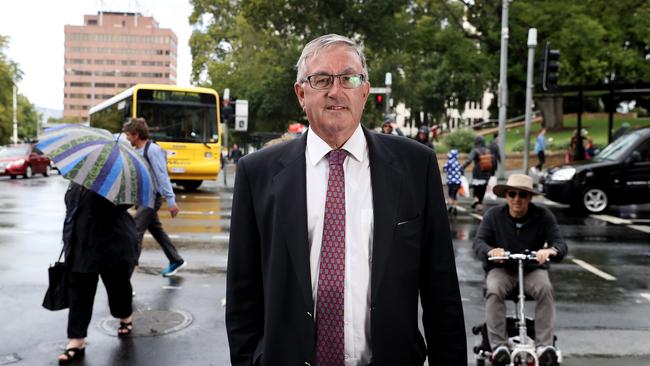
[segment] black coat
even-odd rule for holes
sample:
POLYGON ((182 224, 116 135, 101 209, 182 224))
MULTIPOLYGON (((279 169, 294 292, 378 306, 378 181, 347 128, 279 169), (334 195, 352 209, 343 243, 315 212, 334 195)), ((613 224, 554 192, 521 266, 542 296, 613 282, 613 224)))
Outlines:
MULTIPOLYGON (((526 250, 535 251, 544 248, 545 244, 556 249, 558 255, 550 257, 552 261, 558 262, 566 256, 568 248, 560 233, 559 227, 554 216, 547 208, 535 205, 531 202, 526 216, 520 228, 517 228, 515 222, 508 212, 509 208, 507 204, 490 208, 485 214, 476 234, 473 244, 473 248, 478 258, 482 260, 486 271, 496 267, 504 267, 514 272, 517 266, 515 262, 507 262, 500 264, 488 260, 488 252, 493 249, 499 247, 514 253, 522 253, 526 250)), ((536 262, 527 262, 526 270, 542 268, 547 269, 549 264, 540 265, 536 262)))
POLYGON ((63 240, 66 247, 65 260, 71 267, 71 272, 90 273, 97 273, 120 266, 126 266, 133 267, 137 260, 137 238, 135 222, 132 216, 127 212, 128 206, 117 206, 99 195, 75 183, 71 183, 65 195, 66 211, 66 217, 63 229, 63 240))
MULTIPOLYGON (((372 133, 364 128, 369 154, 374 220, 371 278, 371 319, 370 323, 372 362, 375 366, 399 366, 422 365, 428 355, 430 365, 467 365, 465 327, 450 232, 436 156, 430 148, 401 137, 372 133), (418 328, 418 299, 422 302, 424 338, 418 328)), ((314 308, 310 272, 306 193, 305 134, 302 138, 266 148, 242 158, 238 163, 233 203, 228 261, 226 323, 233 366, 266 365, 295 365, 314 364, 316 337, 316 327, 312 313, 314 308)))

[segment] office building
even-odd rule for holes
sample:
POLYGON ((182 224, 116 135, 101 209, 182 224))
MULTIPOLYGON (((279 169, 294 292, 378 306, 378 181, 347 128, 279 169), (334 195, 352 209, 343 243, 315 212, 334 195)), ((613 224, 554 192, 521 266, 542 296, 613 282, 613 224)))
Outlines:
POLYGON ((176 84, 177 52, 177 37, 171 29, 160 28, 155 19, 138 13, 100 12, 96 15, 84 15, 84 25, 65 25, 64 82, 64 108, 63 117, 80 121, 88 121, 88 109, 137 83, 176 84))

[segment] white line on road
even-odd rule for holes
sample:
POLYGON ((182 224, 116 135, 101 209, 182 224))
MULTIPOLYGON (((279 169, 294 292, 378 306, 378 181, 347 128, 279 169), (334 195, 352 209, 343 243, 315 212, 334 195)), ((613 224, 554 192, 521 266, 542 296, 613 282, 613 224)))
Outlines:
POLYGON ((178 213, 182 214, 187 215, 214 215, 215 212, 213 211, 181 211, 178 213))
POLYGON ((222 234, 218 235, 214 235, 210 238, 212 239, 223 240, 229 240, 229 233, 224 233, 222 234))
POLYGON ((183 288, 179 286, 178 286, 162 286, 163 289, 170 290, 179 290, 183 288))
POLYGON ((590 216, 593 218, 602 220, 613 224, 622 225, 628 225, 632 223, 631 221, 627 219, 623 219, 616 217, 608 215, 601 215, 591 214, 590 216))
POLYGON ((647 233, 650 233, 650 226, 638 225, 628 225, 628 227, 633 229, 647 233))
POLYGON ((30 235, 36 233, 32 231, 23 230, 9 229, 0 229, 0 235, 30 235))
POLYGON ((483 217, 482 216, 475 213, 471 213, 470 215, 482 221, 483 217))
POLYGON ((584 269, 604 279, 609 281, 613 281, 617 278, 613 276, 612 275, 600 270, 594 266, 582 260, 574 258, 572 261, 584 269))
MULTIPOLYGON (((177 234, 168 234, 168 237, 171 239, 177 239, 181 238, 181 236, 177 234)), ((150 239, 154 237, 151 234, 147 233, 144 236, 144 237, 150 239)))
POLYGON ((644 298, 649 301, 650 301, 650 293, 641 293, 640 296, 644 298))

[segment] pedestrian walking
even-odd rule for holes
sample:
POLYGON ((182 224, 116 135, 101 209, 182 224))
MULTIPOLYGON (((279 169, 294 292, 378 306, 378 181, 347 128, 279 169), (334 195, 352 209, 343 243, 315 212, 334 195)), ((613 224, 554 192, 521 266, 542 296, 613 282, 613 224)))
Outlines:
POLYGON ((57 357, 60 364, 67 364, 83 358, 85 354, 87 331, 92 316, 93 304, 100 276, 107 292, 110 311, 111 315, 120 320, 117 336, 124 336, 130 334, 133 328, 131 274, 137 260, 137 243, 136 226, 133 218, 127 211, 128 205, 115 205, 107 199, 71 181, 65 196, 66 214, 63 231, 63 239, 65 247, 65 261, 67 270, 69 309, 67 330, 68 342, 63 353, 57 357))
POLYGON ((429 129, 428 127, 423 125, 419 128, 418 132, 415 137, 415 140, 420 143, 428 147, 433 150, 434 148, 433 144, 429 141, 429 129))
POLYGON ((546 130, 543 126, 539 131, 536 137, 536 143, 535 141, 534 151, 538 158, 538 163, 536 167, 538 172, 542 172, 542 169, 546 159, 545 158, 546 141, 545 136, 546 130))
POLYGON ((456 217, 458 204, 457 198, 458 192, 462 182, 461 178, 464 174, 463 168, 458 160, 459 152, 457 149, 453 149, 448 152, 448 160, 443 167, 443 171, 447 172, 448 200, 448 212, 456 217))
POLYGON ((490 150, 490 149, 485 146, 485 139, 481 136, 476 136, 474 140, 474 147, 469 153, 467 161, 461 166, 464 169, 471 164, 473 164, 471 185, 473 192, 474 200, 471 206, 472 209, 482 210, 483 201, 486 191, 488 182, 494 171, 494 167, 496 164, 496 160, 490 150))
POLYGON ((366 62, 360 47, 348 38, 330 33, 306 44, 297 63, 297 80, 293 86, 311 127, 300 138, 257 151, 240 159, 237 170, 233 201, 227 271, 226 322, 232 366, 267 365, 422 365, 426 358, 437 365, 467 365, 465 326, 449 226, 437 160, 433 150, 409 139, 371 132, 359 123, 370 91, 366 62), (418 299, 421 303, 424 336, 419 329, 418 299))
POLYGON ((232 149, 229 154, 229 157, 234 164, 236 164, 243 155, 242 151, 239 148, 237 144, 234 144, 232 149))
POLYGON ((123 124, 123 131, 131 144, 148 162, 154 174, 157 188, 156 199, 154 208, 140 206, 137 209, 135 218, 138 238, 138 260, 141 253, 144 234, 147 229, 160 245, 170 264, 160 273, 165 277, 174 276, 186 263, 177 250, 164 230, 159 218, 158 212, 162 204, 162 197, 166 199, 168 209, 172 218, 176 217, 180 210, 175 201, 175 197, 167 171, 166 152, 156 144, 149 140, 149 131, 146 122, 143 118, 132 118, 123 124))

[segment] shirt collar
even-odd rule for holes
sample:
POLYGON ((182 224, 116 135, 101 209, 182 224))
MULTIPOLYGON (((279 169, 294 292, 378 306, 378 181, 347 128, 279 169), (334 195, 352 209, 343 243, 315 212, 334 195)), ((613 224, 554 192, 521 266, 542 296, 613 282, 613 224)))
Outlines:
MULTIPOLYGON (((307 147, 306 147, 310 163, 314 166, 329 153, 333 149, 315 133, 308 129, 307 134, 307 147)), ((356 160, 363 163, 364 153, 367 147, 367 142, 360 123, 358 125, 354 132, 342 147, 345 150, 356 160)))

